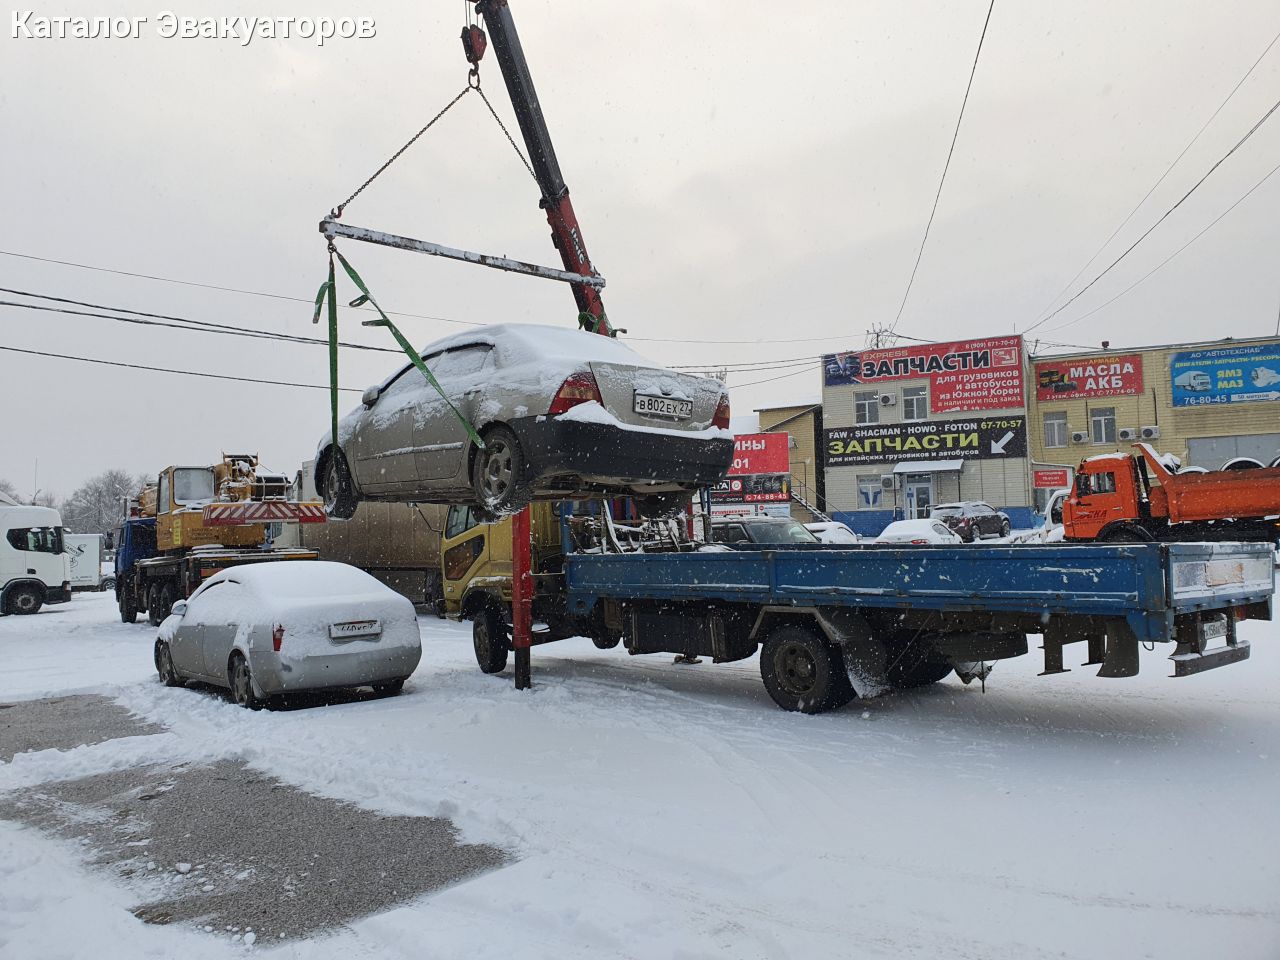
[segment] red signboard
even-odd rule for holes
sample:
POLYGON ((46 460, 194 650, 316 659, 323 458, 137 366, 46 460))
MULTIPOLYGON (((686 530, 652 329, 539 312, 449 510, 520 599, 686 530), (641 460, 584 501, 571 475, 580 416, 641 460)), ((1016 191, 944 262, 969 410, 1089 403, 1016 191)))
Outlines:
POLYGON ((1024 404, 1022 341, 1018 336, 1005 337, 833 354, 824 357, 824 381, 827 386, 875 384, 909 379, 928 379, 930 383, 929 407, 932 412, 972 411, 1021 408, 1024 404))
POLYGON ((735 435, 734 461, 727 475, 742 476, 754 474, 768 474, 789 473, 790 469, 789 434, 783 432, 740 435, 735 435))
POLYGON ((1065 488, 1070 485, 1069 470, 1065 469, 1037 469, 1033 471, 1033 484, 1036 489, 1054 489, 1065 488))
POLYGON ((1058 400, 1098 398, 1138 395, 1143 391, 1142 357, 1139 353, 1112 356, 1041 361, 1035 364, 1037 402, 1058 400))

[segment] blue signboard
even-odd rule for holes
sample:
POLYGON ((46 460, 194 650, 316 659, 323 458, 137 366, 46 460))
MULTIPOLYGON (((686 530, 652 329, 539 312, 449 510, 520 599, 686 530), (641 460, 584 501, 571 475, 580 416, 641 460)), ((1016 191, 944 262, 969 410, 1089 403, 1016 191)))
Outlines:
POLYGON ((1280 342, 1266 344, 1244 345, 1176 353, 1172 355, 1170 369, 1173 405, 1179 407, 1214 406, 1220 404, 1280 400, 1280 342))

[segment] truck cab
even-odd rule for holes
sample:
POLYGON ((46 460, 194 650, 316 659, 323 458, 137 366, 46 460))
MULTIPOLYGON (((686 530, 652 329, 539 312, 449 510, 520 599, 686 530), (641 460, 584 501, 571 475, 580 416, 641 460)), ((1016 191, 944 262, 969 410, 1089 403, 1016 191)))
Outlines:
POLYGON ((63 602, 70 599, 70 559, 65 552, 64 533, 59 513, 50 507, 0 505, 0 614, 35 614, 44 604, 63 602))
MULTIPOLYGON (((206 526, 203 514, 204 507, 214 501, 216 495, 215 468, 208 466, 169 466, 159 475, 154 493, 156 549, 163 553, 216 544, 226 547, 256 547, 267 541, 265 524, 247 524, 235 526, 206 526)), ((144 515, 150 505, 148 495, 144 500, 144 515)))
POLYGON ((1147 479, 1139 475, 1138 463, 1131 455, 1113 454, 1088 458, 1079 464, 1071 492, 1062 505, 1064 531, 1068 540, 1133 539, 1138 536, 1131 524, 1122 528, 1115 525, 1137 520, 1149 514, 1147 479))

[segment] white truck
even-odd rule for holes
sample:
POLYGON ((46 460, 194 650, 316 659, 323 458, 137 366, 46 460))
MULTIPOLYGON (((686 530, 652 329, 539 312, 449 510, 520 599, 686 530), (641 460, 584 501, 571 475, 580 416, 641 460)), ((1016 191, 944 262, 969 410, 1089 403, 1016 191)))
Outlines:
POLYGON ((46 603, 66 602, 70 597, 70 559, 65 552, 64 535, 61 518, 57 510, 47 507, 0 504, 0 614, 34 614, 46 603))
POLYGON ((105 585, 102 560, 103 548, 103 536, 98 534, 77 534, 66 532, 64 536, 65 551, 70 561, 70 584, 72 591, 98 591, 114 588, 114 573, 110 575, 111 582, 109 587, 105 585))

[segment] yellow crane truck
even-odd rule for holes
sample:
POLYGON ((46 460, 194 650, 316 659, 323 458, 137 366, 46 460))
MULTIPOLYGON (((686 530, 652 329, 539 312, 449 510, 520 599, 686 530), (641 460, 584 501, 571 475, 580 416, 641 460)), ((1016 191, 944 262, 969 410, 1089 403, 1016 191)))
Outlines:
POLYGON ((209 466, 170 466, 126 504, 126 515, 116 533, 116 595, 122 622, 131 623, 144 611, 152 625, 158 625, 168 614, 175 600, 188 597, 205 579, 226 568, 247 563, 316 559, 314 550, 275 548, 269 538, 269 524, 324 522, 325 516, 322 502, 293 500, 289 478, 260 471, 257 455, 223 454, 222 462, 209 466))

